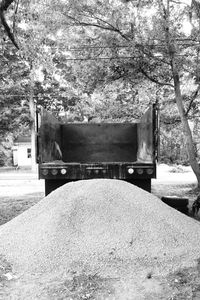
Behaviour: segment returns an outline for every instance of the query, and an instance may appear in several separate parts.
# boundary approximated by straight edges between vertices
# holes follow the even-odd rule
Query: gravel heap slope
[[[46,197],[33,207],[6,224],[0,227],[0,252],[12,265],[17,273],[45,273],[63,269],[67,270],[84,268],[95,272],[104,270],[105,274],[117,274],[133,270],[150,270],[156,274],[161,274],[192,263],[196,259],[200,256],[200,225],[194,220],[165,205],[156,197],[130,184],[123,181],[104,179],[94,179],[69,183],[61,187]]]

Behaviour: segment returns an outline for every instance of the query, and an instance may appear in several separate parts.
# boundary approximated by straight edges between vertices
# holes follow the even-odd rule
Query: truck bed
[[[126,180],[136,184],[150,191],[151,179],[156,177],[156,133],[157,129],[156,116],[156,111],[152,105],[137,123],[77,123],[61,123],[45,110],[42,115],[38,138],[39,150],[39,178],[45,179],[47,193],[59,186],[71,180],[75,180],[97,178],[112,178]]]
[[[65,162],[96,163],[105,162],[109,163],[116,162],[122,162],[137,161],[137,124],[102,124],[70,124],[62,125],[61,131],[62,133],[62,142],[61,146],[62,152],[62,160]]]

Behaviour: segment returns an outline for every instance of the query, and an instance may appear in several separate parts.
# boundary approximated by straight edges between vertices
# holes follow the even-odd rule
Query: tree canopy
[[[70,0],[44,1],[31,1],[27,4],[24,0],[17,2],[4,0],[0,2],[1,14],[9,26],[12,38],[6,29],[4,20],[4,37],[1,41],[1,62],[2,66],[0,75],[2,79],[0,86],[2,107],[6,107],[3,117],[6,121],[6,111],[15,109],[14,118],[18,123],[17,111],[25,124],[32,123],[28,111],[28,103],[31,94],[36,103],[61,113],[65,110],[65,117],[70,120],[83,121],[85,117],[95,116],[103,120],[129,121],[141,115],[149,103],[159,100],[161,109],[161,120],[167,130],[171,127],[183,125],[182,131],[187,141],[186,145],[191,145],[189,152],[192,153],[194,141],[188,123],[189,119],[196,124],[200,114],[199,109],[200,72],[199,59],[199,2],[162,0],[130,1],[111,0],[107,1],[93,0],[74,1]],[[194,153],[190,160],[194,161],[195,157]],[[199,170],[195,169],[198,176]]]

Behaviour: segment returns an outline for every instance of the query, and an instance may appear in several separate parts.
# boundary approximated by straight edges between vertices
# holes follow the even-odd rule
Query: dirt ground
[[[14,171],[0,171],[0,225],[2,225],[40,201],[44,196],[44,180],[37,180],[37,174],[20,170]],[[159,197],[172,195],[189,198],[189,208],[191,212],[191,206],[200,191],[196,188],[197,184],[196,179],[190,167],[160,165],[158,167],[157,179],[152,180],[152,193]],[[158,299],[169,300],[194,299],[195,300],[200,299],[200,268],[198,263],[198,266],[192,268],[180,270],[173,274],[169,274],[166,278],[163,278],[162,284],[168,288],[168,293],[167,293]],[[56,285],[49,281],[49,298],[44,299],[71,299],[75,300],[82,299],[101,299],[94,296],[98,293],[98,289],[103,289],[102,280],[97,277],[90,279],[89,281],[84,278],[83,282],[78,278],[74,277],[73,282],[69,283],[73,285],[73,296],[68,297],[66,293],[66,282],[58,281]],[[9,295],[10,292],[9,287],[10,278],[3,278],[1,275],[1,271],[7,268],[9,272],[9,265],[8,267],[4,261],[3,268],[0,263],[0,289],[6,293],[0,295]],[[151,287],[148,299],[153,299],[151,296]],[[200,214],[195,217],[200,222]],[[147,280],[151,278],[150,274]],[[138,297],[134,300],[140,300]],[[12,299],[8,297],[7,299]],[[140,298],[144,299],[148,298]]]

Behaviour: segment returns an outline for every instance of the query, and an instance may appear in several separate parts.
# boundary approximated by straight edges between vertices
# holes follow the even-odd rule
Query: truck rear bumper
[[[47,179],[56,180],[60,179],[71,180],[78,180],[98,178],[123,179],[123,180],[142,179],[147,179],[156,178],[156,164],[136,164],[131,162],[129,163],[107,163],[103,164],[103,163],[97,164],[99,163],[92,164],[66,163],[58,164],[52,163],[48,163],[40,164],[39,169],[39,179]]]

